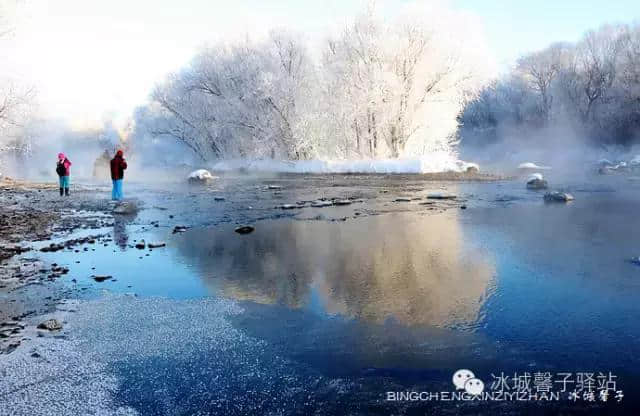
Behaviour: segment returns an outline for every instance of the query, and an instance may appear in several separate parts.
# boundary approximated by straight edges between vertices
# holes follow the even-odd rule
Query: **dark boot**
[[[65,188],[65,192],[66,196],[69,196],[70,189],[69,188]]]
[[[59,188],[60,196],[62,196],[64,195],[64,188],[61,187]]]

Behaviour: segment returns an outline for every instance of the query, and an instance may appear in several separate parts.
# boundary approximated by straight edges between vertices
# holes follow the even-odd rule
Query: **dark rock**
[[[186,232],[188,228],[187,226],[175,226],[173,230],[173,234],[178,233]]]
[[[456,195],[446,194],[436,193],[434,194],[430,194],[426,197],[429,199],[446,200],[452,199],[456,199],[457,197]]]
[[[546,180],[538,178],[534,178],[530,180],[526,183],[527,190],[528,189],[536,190],[543,189],[547,189],[548,187],[548,183]]]
[[[40,323],[37,327],[38,329],[42,329],[51,331],[58,330],[62,329],[62,325],[58,320],[54,319],[49,319],[45,321]]]
[[[247,226],[241,226],[236,228],[235,231],[236,233],[243,234],[248,234],[254,231],[255,230],[254,227],[246,225]]]
[[[545,194],[544,197],[544,201],[547,202],[566,202],[573,201],[574,199],[573,195],[567,193],[555,191],[554,192],[550,192]]]
[[[109,279],[112,279],[112,276],[108,275],[93,275],[92,278],[97,282],[102,282]]]

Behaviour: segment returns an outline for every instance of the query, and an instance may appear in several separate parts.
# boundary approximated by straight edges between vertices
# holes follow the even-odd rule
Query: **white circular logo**
[[[472,371],[465,369],[461,369],[456,371],[453,376],[452,381],[455,386],[457,390],[461,390],[465,389],[465,384],[468,380],[476,378],[475,377]]]
[[[483,392],[484,388],[484,384],[480,379],[474,378],[470,378],[472,379],[467,380],[464,386],[465,391],[470,394],[475,396],[480,394]]]

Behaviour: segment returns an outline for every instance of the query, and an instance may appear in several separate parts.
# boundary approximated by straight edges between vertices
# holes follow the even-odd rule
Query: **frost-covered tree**
[[[312,112],[313,70],[305,46],[288,33],[274,32],[267,41],[256,43],[246,41],[241,44],[208,48],[195,57],[189,67],[171,77],[154,91],[150,108],[138,110],[138,124],[146,126],[146,131],[155,136],[169,136],[182,142],[205,160],[226,157],[266,156],[296,159],[305,157],[312,147],[306,134],[307,114]]]
[[[404,14],[390,21],[382,20],[371,7],[340,35],[329,40],[324,56],[321,73],[327,78],[326,100],[335,112],[327,111],[336,127],[333,132],[339,144],[344,141],[345,157],[396,157],[408,154],[423,154],[431,151],[450,149],[456,126],[455,119],[467,99],[485,80],[477,69],[483,65],[470,60],[468,44],[456,27],[452,34],[431,23],[435,16],[422,14]]]
[[[474,53],[479,49],[467,37],[468,25],[451,15],[444,20],[440,10],[408,10],[389,20],[380,18],[371,6],[340,33],[327,38],[320,51],[310,51],[300,36],[282,31],[273,33],[265,40],[213,46],[202,50],[186,68],[170,77],[157,87],[148,106],[138,110],[136,118],[137,136],[169,137],[183,143],[203,159],[258,157],[289,159],[332,158],[384,158],[426,154],[436,151],[452,152],[458,116],[467,101],[486,80]]]
[[[628,25],[604,26],[597,30],[586,33],[580,41],[574,44],[555,44],[546,49],[522,57],[511,73],[489,86],[474,100],[468,104],[461,119],[464,126],[462,137],[472,140],[495,140],[505,131],[519,131],[521,136],[543,129],[569,126],[582,137],[600,144],[628,144],[639,140],[640,125],[640,25]]]

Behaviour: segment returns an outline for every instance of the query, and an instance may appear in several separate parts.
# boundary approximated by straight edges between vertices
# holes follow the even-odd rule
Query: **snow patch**
[[[428,156],[419,158],[381,159],[341,160],[312,160],[296,161],[265,159],[250,160],[246,159],[224,160],[213,164],[212,171],[225,171],[242,170],[262,172],[301,173],[426,173],[449,172],[464,172],[471,168],[480,169],[477,164],[459,160],[453,157],[449,153],[443,152],[439,154],[432,154]]]
[[[191,179],[203,181],[213,179],[215,178],[210,172],[205,169],[199,169],[189,174],[188,178]]]
[[[519,165],[518,164],[518,169],[529,169],[548,170],[552,168],[548,166],[540,166],[532,162],[526,162]]]

